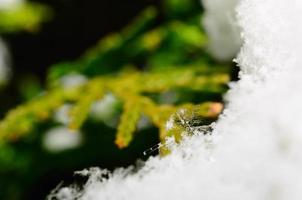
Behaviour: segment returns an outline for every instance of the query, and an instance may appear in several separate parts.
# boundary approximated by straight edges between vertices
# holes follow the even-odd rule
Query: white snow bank
[[[82,191],[78,192],[71,188],[63,188],[56,195],[62,199],[74,199],[77,195],[86,200],[119,199],[171,199],[242,200],[302,200],[302,111],[302,26],[300,22],[302,18],[302,0],[242,0],[238,10],[239,23],[242,28],[244,43],[237,61],[241,67],[241,80],[233,85],[226,98],[229,103],[224,114],[215,126],[213,136],[196,136],[189,138],[169,156],[163,159],[156,157],[151,159],[136,173],[121,169],[117,171],[107,179],[101,178],[104,172],[97,169],[83,172],[90,175],[90,178]]]

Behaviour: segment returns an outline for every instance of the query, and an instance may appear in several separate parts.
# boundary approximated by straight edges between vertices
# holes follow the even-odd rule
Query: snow
[[[202,0],[202,4],[205,8],[205,12],[203,18],[202,23],[209,37],[209,45],[208,49],[213,56],[220,61],[229,61],[236,56],[241,46],[242,42],[240,35],[239,27],[236,22],[236,15],[235,8],[239,0]]]
[[[8,81],[10,77],[9,56],[9,54],[6,46],[4,42],[0,36],[0,87]],[[24,0],[0,0],[0,11],[3,10],[9,10],[14,9],[24,3]]]
[[[25,0],[0,0],[0,10],[3,9],[11,9],[16,7],[17,6],[21,5],[24,1]]]
[[[43,138],[43,147],[48,151],[54,153],[62,152],[63,151],[73,149],[80,146],[83,142],[82,134],[78,131],[71,130],[69,129],[65,126],[58,126],[51,129],[46,132]]]
[[[0,0],[0,10],[3,9],[12,9],[17,7],[18,6],[22,5],[24,2],[24,0]]]
[[[60,79],[60,83],[64,88],[69,89],[78,87],[85,84],[87,81],[87,77],[81,74],[75,73],[72,73],[65,75]]]
[[[70,122],[70,118],[69,114],[71,110],[72,106],[72,104],[68,103],[66,103],[64,104],[57,109],[54,113],[54,121],[67,126]]]
[[[5,45],[3,40],[0,37],[0,87],[8,81],[10,76],[10,70],[8,66],[9,65],[8,60],[8,53],[6,45]]]
[[[128,199],[177,199],[246,200],[300,200],[302,196],[302,125],[301,121],[302,109],[302,27],[300,23],[302,16],[302,2],[298,0],[241,0],[237,9],[239,24],[242,29],[243,45],[236,61],[241,68],[240,81],[231,84],[231,88],[226,97],[227,104],[225,111],[214,127],[213,134],[205,136],[201,134],[186,138],[182,144],[172,146],[173,150],[172,154],[164,158],[156,157],[150,158],[141,169],[135,172],[131,168],[125,169],[118,169],[105,180],[104,176],[107,172],[96,168],[82,172],[91,178],[80,192],[74,187],[66,187],[53,194],[66,200],[78,197],[85,200],[92,200],[113,199],[117,200]]]
[[[91,108],[90,117],[91,117],[96,121],[100,121],[107,125],[107,126],[115,128],[117,126],[119,119],[118,117],[119,111],[117,111],[120,104],[120,102],[113,94],[109,93],[107,94],[105,94],[104,97],[97,101],[92,104]]]

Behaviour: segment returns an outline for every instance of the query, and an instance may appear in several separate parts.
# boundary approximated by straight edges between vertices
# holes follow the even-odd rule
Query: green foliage
[[[200,13],[201,9],[200,6],[200,2],[197,0],[198,1],[190,0],[165,0],[164,2],[163,0],[163,5],[167,19],[174,19],[179,18],[183,20],[184,19],[188,17],[192,17],[195,13],[195,15]]]
[[[90,77],[94,77],[98,75],[105,74],[117,71],[123,68],[127,65],[133,65],[139,67],[143,65],[145,69],[152,70],[163,68],[188,65],[208,62],[209,56],[205,53],[204,49],[207,42],[207,37],[200,27],[199,20],[200,15],[195,16],[186,22],[175,19],[168,20],[158,26],[155,26],[158,20],[158,13],[155,8],[151,7],[141,13],[134,21],[134,22],[119,33],[112,34],[99,41],[95,47],[87,51],[81,58],[74,62],[67,61],[54,66],[50,70],[48,78],[50,86],[56,85],[59,78],[65,75],[73,72],[83,74]]]
[[[159,105],[150,98],[147,94],[159,94],[164,92],[183,88],[195,91],[208,91],[222,93],[225,89],[225,85],[229,80],[228,74],[224,72],[218,73],[207,67],[203,66],[195,66],[197,67],[176,68],[165,70],[150,72],[141,72],[134,70],[121,72],[113,75],[101,76],[94,78],[83,85],[72,88],[55,88],[8,113],[6,117],[0,124],[0,141],[5,139],[14,140],[33,130],[34,126],[40,121],[48,119],[53,112],[66,102],[73,103],[74,105],[70,113],[70,119],[69,127],[73,129],[80,128],[88,116],[93,102],[101,99],[105,93],[111,93],[121,100],[124,104],[124,113],[122,114],[121,123],[118,129],[117,138],[117,144],[121,147],[126,147],[129,143],[130,135],[135,131],[135,127],[141,113],[147,115],[156,126],[163,129],[168,119],[160,117],[159,115],[168,116],[172,114],[183,105],[174,106],[170,105],[170,109],[166,109],[166,105]],[[202,114],[206,115],[207,111]],[[218,70],[222,67],[217,67]]]
[[[120,122],[118,129],[116,141],[116,145],[120,148],[122,148],[127,147],[132,140],[133,138],[133,133],[135,132],[137,123],[138,123],[141,116],[142,105],[140,101],[136,102],[135,99],[132,103],[132,100],[130,103],[130,101],[124,104],[123,114],[122,114]]]
[[[70,129],[80,129],[89,116],[93,103],[100,99],[106,94],[111,93],[123,102],[124,108],[118,128],[116,143],[120,148],[127,147],[131,141],[141,114],[145,114],[160,131],[160,137],[163,141],[167,135],[165,125],[170,116],[178,110],[184,107],[188,108],[188,102],[180,102],[176,105],[170,104],[162,105],[152,99],[152,95],[159,95],[169,91],[186,91],[190,93],[203,92],[221,94],[226,90],[226,84],[229,80],[229,68],[225,66],[215,66],[205,50],[207,38],[200,27],[197,14],[181,22],[178,18],[189,13],[196,1],[168,0],[163,3],[169,16],[173,16],[159,26],[155,26],[157,18],[157,10],[152,7],[147,9],[129,26],[119,33],[113,34],[103,39],[93,48],[89,50],[78,61],[61,63],[53,67],[50,72],[48,78],[49,89],[39,96],[9,112],[5,118],[0,124],[0,140],[15,140],[31,132],[38,123],[49,119],[56,110],[65,103],[70,103],[74,105],[69,114],[70,120],[69,125]],[[63,88],[61,81],[63,76],[74,73],[84,75],[91,78],[87,83],[73,88]],[[138,66],[143,63],[145,71],[141,71],[131,66]],[[206,116],[208,111],[206,109],[200,116]]]
[[[5,33],[18,31],[23,30],[31,32],[35,32],[38,30],[41,23],[51,18],[51,14],[50,10],[46,7],[39,4],[33,3],[23,3],[25,4],[18,5],[14,8],[6,9],[0,9],[0,32]]]
[[[150,28],[154,26],[156,21],[157,15],[157,11],[154,7],[150,7],[144,11],[135,19],[133,23],[128,26],[118,33],[112,34],[100,40],[96,46],[90,49],[82,56],[77,60],[72,62],[68,61],[58,64],[52,67],[48,75],[48,81],[50,86],[58,85],[58,79],[63,76],[70,73],[78,73],[83,74],[90,77],[94,77],[101,74],[104,74],[119,70],[127,64],[129,63],[134,64],[138,61],[146,58],[141,58],[142,56],[146,56],[145,52],[145,48],[139,48],[135,46],[142,44],[140,40],[143,34],[147,32]]]
[[[109,35],[102,39],[93,47],[76,60],[59,63],[51,67],[47,77],[46,87],[43,92],[33,81],[22,85],[22,94],[27,101],[7,113],[0,123],[0,173],[19,173],[24,176],[22,184],[16,181],[6,182],[12,179],[7,176],[5,185],[0,185],[12,194],[17,195],[18,187],[23,187],[34,180],[50,168],[56,171],[61,168],[90,166],[95,164],[96,159],[105,162],[114,158],[119,160],[125,157],[132,161],[137,159],[142,152],[131,151],[131,147],[136,145],[145,148],[157,142],[165,142],[167,137],[173,137],[180,143],[183,134],[193,134],[195,130],[207,128],[209,124],[216,120],[223,107],[222,96],[227,89],[227,84],[230,79],[231,67],[230,63],[217,63],[207,52],[207,37],[200,26],[201,9],[197,0],[164,0],[162,4],[162,10],[152,7],[146,9],[129,25],[119,32]],[[66,104],[70,105],[67,122],[59,124],[66,126],[70,129],[80,129],[85,135],[85,143],[82,148],[53,155],[43,149],[41,139],[46,131],[60,123],[54,120],[54,116],[61,107]],[[105,117],[98,121],[93,118],[94,106],[97,102],[105,101],[108,95],[114,96],[116,105],[107,109],[114,109],[113,116]],[[0,31],[11,31],[27,29],[22,20],[18,21],[18,15],[13,15],[18,22],[6,26],[0,12]],[[87,79],[83,83],[72,86],[64,84],[65,77],[79,75]],[[140,125],[142,118],[147,118],[152,127],[147,130],[141,130]],[[156,134],[158,129],[158,136],[155,141],[148,143],[140,138]],[[37,20],[24,20],[28,23],[33,21],[31,31],[42,21]],[[34,19],[46,19],[44,14],[38,15],[39,9],[29,15],[40,16]],[[118,123],[103,122],[111,118],[117,119]],[[160,149],[162,155],[168,153],[167,148]],[[94,162],[87,162],[88,158]],[[120,166],[119,163],[112,167]],[[68,170],[73,172],[74,168]]]
[[[165,124],[171,114],[183,106],[157,105],[147,94],[154,93],[158,94],[181,88],[193,91],[203,91],[222,93],[225,89],[225,85],[229,80],[227,67],[207,66],[203,49],[206,44],[206,37],[197,24],[187,24],[176,20],[169,21],[161,26],[152,28],[156,15],[155,8],[149,8],[140,15],[133,23],[118,34],[114,34],[104,39],[94,48],[88,51],[80,60],[73,63],[60,64],[52,68],[49,77],[49,84],[52,89],[22,106],[8,113],[6,117],[0,124],[0,140],[14,140],[33,130],[36,123],[48,119],[57,108],[66,102],[72,102],[74,105],[70,112],[70,121],[69,128],[74,129],[79,129],[89,115],[93,103],[109,92],[113,94],[124,102],[124,111],[121,117],[121,122],[118,128],[116,143],[121,148],[128,146],[131,141],[137,123],[142,113],[148,116],[153,123],[161,130],[161,139],[165,139]],[[60,78],[69,73],[76,73],[94,77],[85,84],[75,88],[65,88],[60,86]],[[101,71],[108,67],[122,69],[137,62],[144,57],[146,69],[150,72],[140,72],[134,69],[117,72],[111,70],[111,74],[103,75],[106,71]],[[200,58],[191,61],[187,56],[192,52],[199,52]]]

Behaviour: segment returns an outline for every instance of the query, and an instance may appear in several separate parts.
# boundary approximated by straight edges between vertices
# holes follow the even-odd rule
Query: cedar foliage
[[[29,85],[37,89],[33,92],[24,85],[25,102],[6,113],[5,117],[0,120],[0,174],[3,179],[0,185],[4,192],[0,194],[0,198],[9,199],[18,199],[26,189],[28,184],[32,184],[40,177],[47,173],[49,169],[64,170],[85,165],[85,156],[92,155],[94,161],[100,159],[95,152],[102,151],[109,155],[108,150],[102,147],[85,152],[81,150],[63,154],[60,162],[45,153],[41,146],[41,138],[46,130],[58,124],[54,122],[54,116],[61,107],[67,104],[71,105],[68,114],[68,121],[65,125],[71,129],[80,130],[86,127],[95,128],[91,125],[93,108],[94,104],[106,99],[107,95],[112,95],[117,101],[116,116],[119,120],[115,127],[115,145],[123,152],[130,148],[132,143],[141,131],[139,127],[142,118],[146,118],[158,131],[159,142],[165,142],[167,137],[174,137],[177,143],[181,141],[182,134],[193,134],[196,129],[206,127],[216,120],[223,107],[222,96],[227,89],[227,84],[230,79],[231,67],[230,63],[217,63],[207,52],[207,37],[200,23],[202,11],[197,0],[164,0],[161,4],[161,8],[149,7],[121,31],[109,35],[103,38],[93,47],[76,60],[58,63],[50,68],[45,87],[40,91],[33,81]],[[48,19],[51,15],[47,8],[39,5],[36,10],[32,8],[37,4],[26,4],[26,6],[14,11],[21,14],[4,13],[0,10],[0,32],[8,33],[23,30],[34,31],[38,28],[40,23]],[[65,78],[73,75],[84,77],[88,81],[68,87],[64,82]],[[106,136],[106,132],[96,132],[93,137],[97,138],[98,133]],[[162,148],[160,153],[164,154],[169,153],[167,149]],[[111,129],[103,126],[104,131]],[[12,178],[9,174],[13,174],[16,179]],[[36,172],[35,176],[32,171]]]
[[[163,142],[167,135],[165,126],[171,115],[181,108],[192,109],[193,104],[189,102],[183,102],[178,105],[168,104],[161,105],[153,101],[147,94],[160,94],[170,91],[183,89],[191,92],[202,91],[222,94],[226,88],[226,84],[229,80],[229,68],[225,66],[216,66],[211,63],[205,50],[205,46],[207,42],[205,34],[196,22],[197,17],[193,16],[184,22],[177,19],[170,19],[158,27],[154,25],[157,18],[157,10],[151,7],[143,11],[134,22],[119,33],[113,34],[101,40],[97,46],[87,51],[85,55],[77,61],[63,63],[53,66],[49,74],[48,81],[49,88],[42,94],[10,111],[0,123],[0,141],[16,140],[32,131],[37,123],[49,119],[55,110],[67,102],[72,103],[73,107],[70,112],[70,121],[68,125],[71,129],[80,129],[87,118],[94,102],[101,99],[106,93],[111,93],[123,102],[124,106],[117,129],[115,144],[120,148],[125,148],[130,144],[138,122],[142,114],[146,115],[160,131],[160,138]],[[89,77],[88,83],[72,88],[64,88],[60,82],[61,78],[69,74],[81,74]],[[202,117],[207,118],[212,108],[217,102],[201,102],[196,105],[201,105],[203,112],[198,113]],[[144,71],[140,70],[134,65],[144,58]],[[190,61],[189,55],[196,53],[199,58]],[[109,68],[115,68],[114,72],[108,72]],[[219,110],[212,119],[215,119],[221,110]],[[167,1],[164,5],[169,6]],[[175,14],[174,10],[169,12]]]

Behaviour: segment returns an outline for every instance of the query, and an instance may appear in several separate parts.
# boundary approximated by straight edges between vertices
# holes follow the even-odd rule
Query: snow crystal
[[[126,170],[118,169],[107,179],[97,179],[99,173],[93,173],[82,191],[75,194],[85,200],[120,199],[175,199],[248,200],[288,200],[302,200],[302,125],[301,121],[302,117],[302,28],[300,24],[302,17],[302,2],[298,0],[241,0],[238,9],[238,17],[244,43],[237,61],[241,68],[240,81],[231,85],[231,89],[226,97],[227,105],[224,113],[214,127],[213,135],[198,135],[186,138],[182,144],[173,147],[173,153],[165,158],[151,157],[138,172],[133,172],[130,168]],[[64,189],[66,194],[68,190],[73,191],[72,187]],[[68,199],[74,197],[69,195]]]

